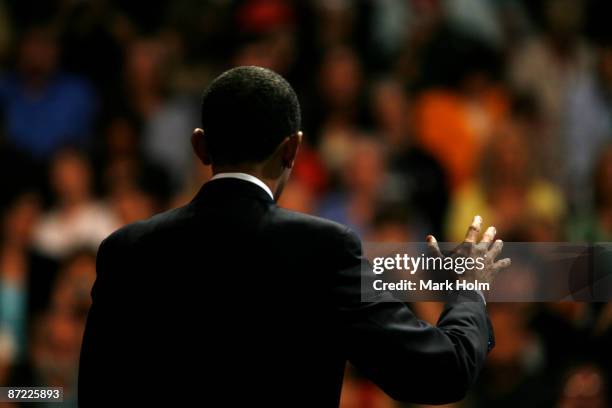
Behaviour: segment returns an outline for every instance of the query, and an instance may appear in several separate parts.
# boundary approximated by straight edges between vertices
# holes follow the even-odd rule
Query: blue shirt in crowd
[[[84,145],[91,133],[97,102],[94,90],[87,81],[71,75],[59,74],[52,78],[44,89],[34,92],[27,89],[24,82],[16,74],[10,74],[0,79],[0,111],[4,117],[6,137],[15,147],[28,153],[37,158],[47,158],[60,147],[67,145]]]

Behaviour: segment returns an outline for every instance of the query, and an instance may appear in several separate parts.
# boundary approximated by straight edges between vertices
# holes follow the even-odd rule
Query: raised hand
[[[478,267],[466,270],[461,277],[465,280],[492,283],[499,271],[510,266],[511,262],[510,258],[506,258],[496,261],[495,260],[499,255],[503,247],[503,241],[495,238],[497,232],[494,226],[488,227],[479,243],[478,240],[483,222],[482,217],[476,215],[468,229],[466,235],[465,240],[452,251],[443,254],[439,247],[437,240],[431,235],[427,236],[427,241],[430,252],[434,255],[442,258],[451,257],[456,258],[460,257],[473,259],[475,263],[485,265],[481,268]]]

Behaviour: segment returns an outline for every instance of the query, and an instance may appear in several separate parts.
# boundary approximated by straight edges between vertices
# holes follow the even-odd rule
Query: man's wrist
[[[486,299],[483,292],[481,290],[475,289],[474,291],[481,297],[484,304],[486,305]]]
[[[486,307],[486,300],[483,292],[479,290],[454,290],[449,293],[450,299],[461,302],[462,301],[483,303]]]

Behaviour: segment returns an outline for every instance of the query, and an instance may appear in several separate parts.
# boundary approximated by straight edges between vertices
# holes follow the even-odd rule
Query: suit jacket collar
[[[240,179],[251,182],[257,185],[267,192],[270,197],[274,200],[273,194],[269,187],[261,180],[254,176],[246,173],[236,172],[226,172],[224,173],[219,173],[213,176],[210,180],[214,180],[224,178],[233,178]]]
[[[220,178],[218,179],[210,180],[202,185],[199,191],[191,202],[199,202],[204,200],[244,196],[273,204],[275,203],[271,196],[263,189],[258,185],[248,181],[236,178]]]

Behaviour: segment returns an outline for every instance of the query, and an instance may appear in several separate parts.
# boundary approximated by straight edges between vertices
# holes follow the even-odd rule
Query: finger
[[[494,269],[497,271],[504,269],[510,266],[511,264],[511,259],[509,258],[505,258],[498,261],[497,261],[492,265],[493,269]]]
[[[483,235],[481,242],[482,243],[486,243],[488,244],[492,242],[495,237],[496,233],[496,228],[493,226],[489,226]]]
[[[426,239],[427,241],[427,245],[430,251],[437,257],[443,257],[443,256],[438,245],[437,241],[435,237],[431,235],[428,235]]]
[[[482,223],[482,219],[483,218],[478,215],[476,215],[473,220],[471,225],[470,225],[466,234],[465,241],[466,242],[472,243],[476,243],[481,229]]]
[[[503,241],[499,239],[492,244],[491,249],[487,252],[487,256],[491,261],[491,262],[495,260],[495,259],[500,253],[503,247]]]
[[[489,270],[489,282],[493,282],[496,278],[500,271],[504,270],[505,269],[511,265],[511,261],[510,258],[505,258],[496,262],[495,262]]]
[[[487,280],[489,283],[493,283],[496,280],[497,276],[501,269],[496,268],[492,268],[488,270],[487,276]]]

